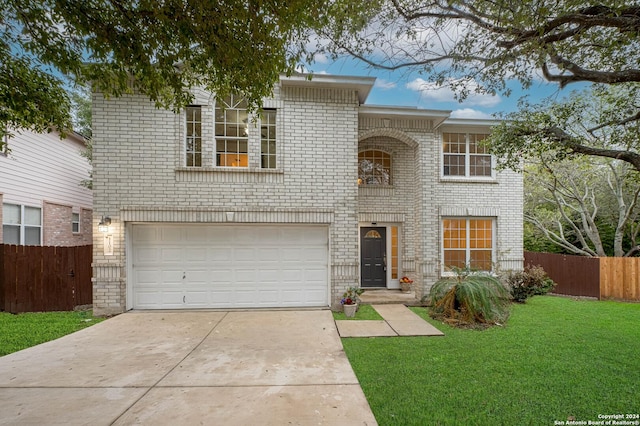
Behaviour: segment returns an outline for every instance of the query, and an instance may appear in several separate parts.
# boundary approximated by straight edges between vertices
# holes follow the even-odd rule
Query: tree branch
[[[570,72],[570,75],[558,74],[553,74],[550,72],[547,64],[543,63],[541,67],[544,78],[551,82],[557,82],[562,88],[571,83],[582,81],[587,81],[596,83],[611,84],[634,82],[640,81],[640,70],[636,69],[631,69],[619,71],[601,71],[589,70],[579,66],[577,64],[566,59],[557,54],[550,54],[550,61],[558,66],[562,70]]]
[[[570,135],[560,128],[556,126],[549,127],[540,131],[523,132],[522,136],[531,135],[540,133],[574,152],[579,154],[596,156],[621,160],[631,164],[637,171],[640,171],[640,154],[631,151],[611,149],[598,148],[581,144],[577,139]]]

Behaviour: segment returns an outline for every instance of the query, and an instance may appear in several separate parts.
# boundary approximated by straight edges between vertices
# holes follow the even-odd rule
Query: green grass
[[[379,425],[553,425],[555,421],[565,421],[572,415],[577,420],[598,420],[598,414],[640,414],[640,304],[575,300],[549,296],[537,296],[522,304],[514,304],[510,318],[505,326],[491,328],[483,331],[456,329],[432,320],[424,308],[411,308],[445,333],[445,337],[350,338],[341,340]]]
[[[76,311],[70,312],[23,313],[15,315],[8,313],[0,312],[0,356],[2,356],[64,336],[102,321],[105,318],[94,318],[91,311]]]
[[[358,310],[354,318],[349,318],[342,312],[333,312],[334,320],[383,320],[383,318],[373,309],[371,305],[364,305],[360,304]]]

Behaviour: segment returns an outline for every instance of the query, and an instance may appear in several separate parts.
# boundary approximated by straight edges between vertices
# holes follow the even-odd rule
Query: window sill
[[[389,185],[389,186],[364,185],[363,185],[359,185],[358,188],[358,192],[360,196],[388,197],[392,196],[394,193],[394,187]]]
[[[461,183],[484,184],[497,184],[498,182],[497,178],[493,177],[482,178],[478,177],[447,177],[441,176],[439,180],[440,183]]]
[[[280,169],[271,169],[236,167],[177,167],[175,170],[176,181],[181,182],[244,182],[279,183],[283,182],[284,171]]]

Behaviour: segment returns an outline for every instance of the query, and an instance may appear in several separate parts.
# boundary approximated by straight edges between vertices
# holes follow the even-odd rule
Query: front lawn
[[[514,304],[510,318],[505,327],[496,327],[483,331],[456,329],[430,319],[424,308],[411,308],[446,334],[442,337],[346,338],[342,342],[378,422],[382,425],[507,425],[549,425],[572,418],[578,421],[599,421],[598,415],[625,414],[640,415],[640,304],[575,300],[549,296],[536,296],[523,305]]]
[[[91,311],[75,311],[70,312],[23,313],[15,315],[8,313],[0,312],[0,356],[2,356],[61,337],[87,327],[103,320],[105,318],[94,318]]]
[[[384,320],[371,305],[364,305],[360,304],[355,316],[351,318],[347,317],[343,312],[333,312],[334,320]]]

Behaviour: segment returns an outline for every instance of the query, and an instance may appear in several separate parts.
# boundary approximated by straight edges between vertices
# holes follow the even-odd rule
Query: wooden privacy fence
[[[640,258],[621,258],[611,257],[593,258],[578,256],[544,253],[524,252],[525,265],[540,265],[557,284],[554,293],[566,295],[596,297],[601,300],[610,298],[624,300],[640,301]]]
[[[92,245],[72,247],[55,247],[0,245],[0,310],[13,313],[28,312],[59,311],[71,310],[78,306],[92,303]]]

